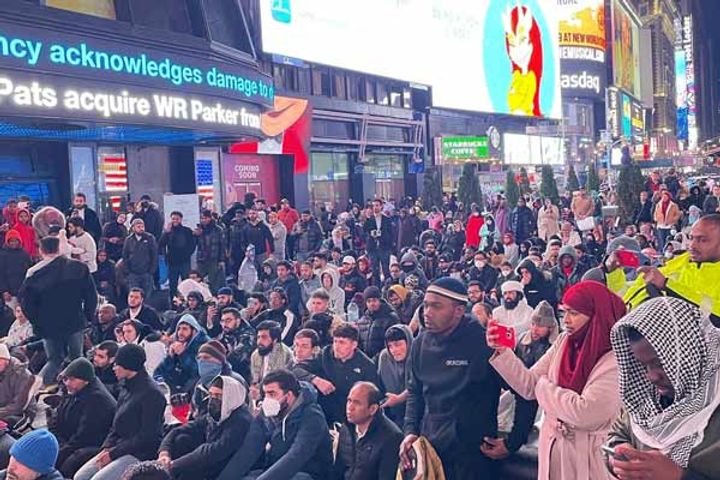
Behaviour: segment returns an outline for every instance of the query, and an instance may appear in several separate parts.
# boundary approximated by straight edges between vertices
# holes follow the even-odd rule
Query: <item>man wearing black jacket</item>
[[[334,480],[395,480],[398,464],[398,448],[404,436],[398,427],[386,417],[379,403],[384,399],[382,392],[373,383],[357,382],[350,391],[346,407],[347,423],[343,425],[340,431],[337,454],[335,462]]]
[[[633,221],[634,225],[639,225],[642,223],[653,223],[653,207],[652,200],[650,199],[647,191],[641,191],[639,198],[639,203],[637,207]]]
[[[73,208],[68,211],[66,216],[69,219],[75,214],[84,220],[86,233],[89,233],[97,244],[100,240],[102,229],[97,213],[86,205],[86,195],[81,192],[77,192],[73,200]]]
[[[197,259],[198,269],[202,275],[208,277],[208,283],[213,294],[225,285],[225,263],[226,253],[225,234],[223,230],[215,221],[211,211],[205,209],[200,216],[200,225],[195,229],[194,234],[197,238]]]
[[[97,321],[92,323],[86,334],[86,347],[90,348],[105,341],[116,341],[115,328],[119,326],[122,321],[116,312],[116,308],[113,304],[107,303],[102,305],[98,308]]]
[[[102,445],[100,453],[83,465],[75,475],[74,480],[90,480],[100,471],[109,478],[120,478],[127,468],[141,461],[156,458],[157,449],[161,441],[166,403],[165,397],[157,385],[147,373],[144,366],[146,359],[144,348],[134,344],[127,344],[120,348],[116,357],[114,368],[117,378],[124,381],[124,389],[118,401],[116,413],[108,435]]]
[[[178,277],[182,280],[188,278],[190,269],[191,257],[195,251],[197,244],[197,240],[191,229],[182,224],[183,218],[183,214],[177,210],[171,213],[171,222],[160,237],[159,244],[159,251],[165,255],[168,266],[169,293],[172,300],[177,291]]]
[[[491,266],[489,260],[488,256],[485,251],[480,251],[474,254],[474,263],[468,274],[469,280],[479,282],[481,290],[487,294],[496,287],[498,275],[498,270]]]
[[[458,480],[493,478],[493,465],[491,459],[479,453],[484,437],[497,437],[497,421],[496,414],[500,390],[500,380],[488,361],[493,352],[482,343],[486,332],[479,322],[471,320],[466,314],[467,294],[464,283],[452,278],[442,278],[432,283],[426,291],[424,302],[425,329],[421,331],[411,347],[405,423],[405,438],[400,446],[401,460],[404,468],[410,468],[412,464],[408,454],[419,435],[425,436],[436,450],[442,462],[446,477]]]
[[[71,478],[84,463],[98,453],[101,445],[112,423],[116,408],[116,401],[96,377],[93,366],[89,361],[82,357],[72,361],[61,374],[68,395],[64,396],[48,423],[49,430],[58,438],[60,448],[57,464],[58,469],[66,477]]]
[[[165,466],[175,480],[195,480],[201,478],[215,478],[225,467],[232,456],[243,443],[252,421],[252,416],[247,406],[247,389],[242,383],[229,376],[219,376],[214,379],[208,390],[208,411],[195,420],[171,430],[164,438],[159,449],[158,462]]]
[[[263,262],[268,258],[269,254],[274,253],[274,240],[271,232],[268,226],[258,218],[258,211],[253,208],[247,211],[247,220],[242,230],[242,234],[245,247],[249,245],[253,245],[255,249],[255,266],[259,271]]]
[[[119,313],[120,322],[127,320],[135,320],[145,325],[150,329],[157,332],[163,331],[163,326],[158,313],[154,308],[144,303],[145,298],[145,294],[141,288],[132,288],[129,293],[127,301],[128,307]]]
[[[381,278],[380,275],[381,270],[385,279],[390,276],[389,268],[390,254],[394,247],[392,222],[390,218],[383,214],[383,201],[379,199],[375,199],[372,203],[372,207],[373,217],[367,219],[363,226],[363,230],[367,239],[367,250],[371,263],[373,271],[373,277],[379,282]]]
[[[34,332],[43,342],[48,361],[40,372],[45,386],[55,384],[57,375],[65,358],[74,359],[82,355],[84,329],[93,318],[97,304],[97,293],[93,279],[87,266],[79,261],[69,259],[59,254],[59,239],[55,237],[46,237],[41,240],[40,249],[43,260],[30,269],[20,291],[22,309],[28,319],[33,326]]]
[[[321,395],[318,402],[325,413],[328,424],[345,421],[345,406],[350,389],[357,381],[368,381],[376,385],[380,384],[377,374],[377,368],[374,364],[363,352],[358,349],[359,335],[357,328],[348,323],[343,323],[333,330],[333,344],[325,347],[320,355],[295,367],[293,371],[300,380],[309,381],[317,388]]]

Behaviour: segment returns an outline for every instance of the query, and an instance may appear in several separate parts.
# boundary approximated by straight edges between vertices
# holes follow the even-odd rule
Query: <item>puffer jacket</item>
[[[153,273],[157,267],[158,263],[158,249],[155,237],[149,233],[145,232],[138,239],[136,235],[132,234],[126,238],[123,248],[122,255],[123,264],[129,273],[140,275]]]
[[[170,386],[172,393],[191,392],[199,377],[198,368],[196,357],[201,345],[209,340],[205,331],[191,315],[184,315],[178,322],[175,331],[174,337],[176,337],[178,327],[183,324],[189,325],[195,332],[194,336],[190,340],[181,355],[170,355],[166,356],[162,363],[156,368],[153,376],[158,381],[164,381]]]
[[[364,315],[360,318],[357,324],[360,336],[360,347],[370,358],[374,358],[385,346],[385,332],[391,326],[400,323],[400,319],[395,311],[385,300],[381,300],[381,304],[379,310],[375,312],[365,311]]]
[[[202,234],[198,237],[197,254],[197,259],[198,263],[217,263],[225,261],[225,234],[221,227],[213,221],[206,226],[201,226]]]

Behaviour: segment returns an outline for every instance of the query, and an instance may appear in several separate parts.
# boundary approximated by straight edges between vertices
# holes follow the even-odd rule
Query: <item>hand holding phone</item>
[[[514,349],[516,344],[516,334],[515,329],[501,324],[496,320],[493,319],[488,322],[488,329],[487,333],[488,339],[488,345],[494,348],[500,347],[505,348]]]
[[[623,267],[637,268],[640,266],[639,255],[635,252],[620,249],[615,251],[615,254],[618,261],[618,266]]]

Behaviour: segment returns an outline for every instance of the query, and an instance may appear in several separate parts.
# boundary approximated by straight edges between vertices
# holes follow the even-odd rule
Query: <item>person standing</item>
[[[408,455],[414,443],[421,435],[427,438],[441,459],[446,478],[458,480],[492,478],[494,463],[480,451],[484,437],[497,437],[497,419],[496,414],[500,392],[500,380],[488,363],[493,351],[483,343],[484,328],[466,314],[467,292],[463,282],[453,278],[441,278],[430,285],[425,293],[423,314],[426,328],[421,331],[412,345],[409,359],[408,390],[404,430],[405,437],[400,447],[400,455],[403,469],[411,469],[412,463]]]
[[[363,226],[363,230],[367,238],[367,250],[371,263],[373,271],[373,277],[379,281],[381,280],[380,273],[382,271],[383,277],[387,279],[390,275],[389,268],[390,254],[393,249],[392,228],[390,217],[383,215],[383,201],[379,199],[375,199],[372,203],[372,216],[366,220]]]
[[[286,259],[286,247],[288,231],[283,222],[280,221],[277,212],[270,212],[268,215],[268,223],[274,242],[274,253],[275,259],[279,262]]]
[[[159,239],[159,251],[164,254],[168,265],[169,294],[171,299],[176,295],[177,291],[178,279],[185,280],[189,275],[191,264],[191,258],[197,246],[197,240],[191,229],[183,225],[183,215],[180,211],[175,211],[170,214],[171,221]]]
[[[302,262],[310,258],[312,254],[321,247],[323,239],[323,233],[320,225],[308,209],[301,213],[300,219],[293,227],[291,233],[294,237],[295,253],[298,260]]]
[[[198,269],[203,277],[207,276],[209,285],[212,293],[216,294],[219,289],[225,286],[225,256],[226,252],[225,239],[225,235],[222,229],[216,222],[213,217],[212,212],[208,210],[204,210],[201,214],[200,221],[200,225],[195,229],[194,234],[197,238],[197,263]]]
[[[289,201],[286,199],[282,199],[280,211],[278,213],[278,217],[285,227],[287,232],[291,232],[294,226],[299,219],[299,214],[296,209],[292,208]],[[288,258],[294,258],[294,252],[293,237],[289,235],[286,238],[286,252]]]
[[[527,206],[524,197],[519,197],[517,204],[511,215],[511,227],[517,244],[521,244],[526,240],[531,237],[535,229],[536,224],[532,210]]]
[[[36,335],[42,339],[48,360],[40,373],[46,386],[55,384],[61,365],[66,358],[72,360],[82,355],[83,331],[92,321],[97,305],[98,297],[94,282],[87,266],[80,262],[59,255],[59,239],[55,237],[46,237],[41,240],[41,249],[42,261],[30,269],[20,291],[22,309],[31,324]]]
[[[672,229],[675,229],[682,215],[678,205],[672,201],[672,195],[668,190],[664,190],[661,195],[661,199],[656,206],[654,212],[654,218],[657,228],[658,240],[657,247],[658,251],[664,250],[666,242],[670,239]]]
[[[83,219],[86,227],[86,231],[91,235],[96,243],[100,241],[102,228],[97,213],[87,205],[86,195],[81,192],[77,192],[73,200],[73,207],[67,213],[67,220],[74,216]]]
[[[156,239],[153,235],[145,231],[145,225],[142,219],[137,218],[132,221],[131,228],[132,232],[126,239],[123,247],[122,260],[128,274],[128,289],[139,288],[143,290],[145,296],[149,296],[153,290],[153,274],[157,267],[158,263],[158,252]]]
[[[254,246],[255,252],[255,263],[256,269],[260,270],[264,261],[268,259],[270,254],[274,253],[274,240],[270,228],[258,218],[258,211],[253,208],[247,211],[247,221],[243,229],[242,233],[245,245],[250,245]]]
[[[538,237],[547,242],[553,236],[559,234],[559,227],[560,213],[558,207],[553,204],[551,198],[545,198],[543,207],[539,210],[538,215],[537,227],[538,231]]]
[[[9,303],[16,297],[28,270],[32,264],[32,260],[29,255],[22,247],[20,235],[16,230],[9,230],[5,236],[5,245],[0,251],[0,294],[5,304]]]
[[[577,284],[566,291],[562,300],[566,330],[542,357],[529,369],[512,350],[497,343],[500,337],[497,326],[491,324],[487,331],[487,344],[497,351],[489,362],[517,394],[528,400],[536,400],[546,415],[540,432],[539,449],[539,480],[560,479],[607,479],[601,447],[605,442],[612,423],[620,411],[620,398],[618,394],[618,366],[610,341],[610,332],[613,326],[625,313],[625,306],[620,298],[598,282],[586,281]]]
[[[68,241],[71,247],[71,256],[75,258],[88,266],[91,275],[98,271],[97,260],[97,250],[96,243],[92,236],[85,231],[85,223],[80,217],[74,217],[69,219],[67,223],[69,236]]]

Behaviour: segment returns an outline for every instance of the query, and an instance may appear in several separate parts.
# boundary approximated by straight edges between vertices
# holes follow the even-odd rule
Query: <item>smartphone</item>
[[[616,454],[613,448],[607,445],[602,445],[601,447],[602,451],[608,455],[608,456],[613,458],[619,461],[628,461],[627,457],[624,457],[626,456],[620,454]]]
[[[494,326],[499,337],[498,343],[502,346],[506,347],[510,349],[514,349],[516,345],[516,333],[514,328],[506,326],[501,324],[495,320],[491,320],[488,325]]]
[[[615,254],[618,260],[618,264],[622,267],[638,268],[640,265],[639,257],[637,253],[632,251],[624,250],[616,250]]]

